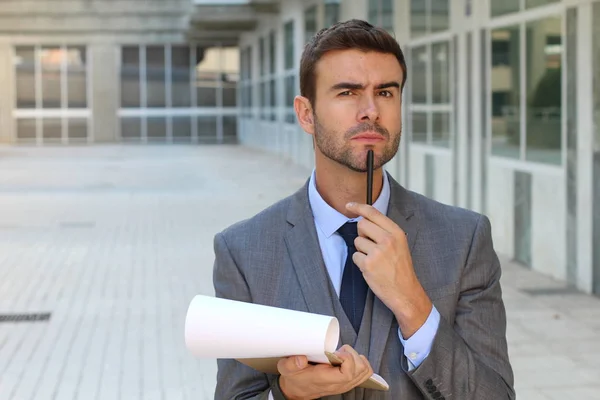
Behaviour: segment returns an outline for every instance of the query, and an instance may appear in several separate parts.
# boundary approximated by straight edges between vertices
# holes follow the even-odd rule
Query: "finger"
[[[385,238],[391,234],[384,229],[373,222],[363,218],[359,221],[357,226],[358,230],[358,235],[365,238],[369,239],[375,243],[382,243]]]
[[[359,370],[359,366],[362,362],[359,355],[352,347],[348,346],[343,351],[343,353],[346,358],[340,367],[340,371],[345,375],[349,377],[349,379],[354,380],[358,374],[360,375],[361,370]]]
[[[367,261],[367,255],[361,252],[356,252],[352,254],[352,259],[357,266],[361,271],[362,272],[366,270],[367,268],[366,259]]]
[[[306,356],[294,356],[283,358],[277,362],[277,368],[280,374],[286,376],[295,374],[303,370],[308,367],[308,361]]]
[[[371,240],[360,236],[356,238],[354,242],[356,250],[367,255],[373,251],[377,246],[377,244]]]
[[[382,228],[387,231],[391,233],[395,231],[399,228],[392,220],[385,215],[380,212],[374,207],[370,205],[358,203],[351,202],[346,205],[346,208],[350,211],[374,223]]]

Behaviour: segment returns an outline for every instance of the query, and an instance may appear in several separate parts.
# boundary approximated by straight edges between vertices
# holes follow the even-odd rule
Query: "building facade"
[[[233,29],[224,34],[215,35],[210,28],[204,29],[205,16],[212,10],[188,0],[2,0],[0,12],[0,143],[18,143],[51,144],[124,142],[224,143],[237,140],[237,87],[239,79],[239,56],[237,41],[240,30]]]
[[[242,34],[239,42],[241,57],[239,141],[244,144],[273,152],[310,168],[314,162],[311,138],[296,125],[292,106],[294,97],[299,93],[298,68],[304,43],[319,29],[336,21],[354,18],[366,19],[394,34],[407,56],[409,78],[403,100],[403,139],[397,156],[387,167],[388,172],[406,187],[445,203],[476,210],[490,216],[496,250],[531,268],[573,285],[586,292],[600,294],[600,1],[580,0],[281,0],[279,13],[259,18],[256,28]]]

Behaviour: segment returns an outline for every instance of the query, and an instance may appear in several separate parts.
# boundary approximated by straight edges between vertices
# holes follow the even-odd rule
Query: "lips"
[[[352,140],[369,141],[382,141],[385,139],[382,135],[374,133],[362,133],[353,137]]]

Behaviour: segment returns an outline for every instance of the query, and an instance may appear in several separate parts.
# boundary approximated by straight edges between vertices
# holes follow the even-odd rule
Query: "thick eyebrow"
[[[364,89],[364,85],[357,83],[345,82],[341,82],[336,84],[331,87],[331,91],[342,90],[340,89],[360,90]],[[400,89],[400,83],[393,81],[383,83],[376,86],[375,89],[377,90],[394,87]]]

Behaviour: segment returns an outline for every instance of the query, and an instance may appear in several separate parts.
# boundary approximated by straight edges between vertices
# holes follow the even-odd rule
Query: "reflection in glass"
[[[226,76],[229,74],[223,74],[223,79],[225,79],[221,82],[222,88],[222,107],[236,107],[237,101],[236,102],[237,90],[237,81],[230,78],[236,78],[231,76]]]
[[[414,38],[421,36],[424,36],[427,32],[427,24],[426,1],[424,0],[411,0],[410,7],[410,24],[411,36]]]
[[[135,138],[138,139],[142,137],[141,119],[138,117],[121,117],[121,138],[124,140]]]
[[[436,146],[446,147],[450,148],[450,140],[451,120],[449,112],[432,112],[432,144]]]
[[[433,33],[450,29],[450,15],[449,0],[431,0],[431,7],[430,20],[431,26],[430,31]]]
[[[527,77],[527,105],[526,156],[527,160],[556,164],[561,164],[562,134],[562,56],[563,48],[561,40],[562,28],[561,18],[554,17],[528,23],[526,27],[528,48],[526,65]]]
[[[121,56],[122,60],[121,69],[121,108],[138,108],[141,106],[140,97],[140,52],[138,46],[134,47],[123,47]]]
[[[17,47],[15,50],[15,58],[14,62],[16,70],[16,105],[18,109],[36,108],[36,92],[35,88],[36,84],[35,75],[35,52],[34,47]],[[18,132],[18,137],[21,138],[20,134]],[[23,130],[24,135],[27,130]],[[35,139],[35,129],[33,137]]]
[[[172,118],[172,133],[173,141],[184,142],[190,142],[192,135],[192,118],[189,116],[181,117],[177,116]]]
[[[510,13],[519,11],[520,7],[520,0],[490,0],[490,8],[492,17],[504,15]]]
[[[62,82],[61,69],[62,65],[65,59],[65,52],[59,47],[43,47],[40,52],[39,58],[42,74],[42,108],[61,108],[61,80]]]
[[[52,139],[57,140],[62,138],[62,120],[59,118],[44,118],[42,121],[42,136],[45,140]]]
[[[531,255],[532,215],[532,175],[526,172],[516,171],[514,173],[514,242],[515,260],[526,266],[531,267]]]
[[[451,102],[450,95],[450,47],[448,42],[443,42],[432,45],[432,102],[435,104],[448,104]]]
[[[17,119],[16,123],[17,125],[17,139],[21,140],[26,139],[24,140],[36,139],[36,124],[37,124],[35,119]]]
[[[427,121],[427,113],[423,112],[411,112],[412,124],[412,142],[419,142],[426,143],[427,141],[428,124]]]
[[[498,29],[491,31],[492,63],[491,77],[492,105],[492,153],[499,156],[516,158],[520,158],[520,136],[521,132],[520,119],[521,106],[520,101],[520,53],[519,26],[512,26]]]
[[[525,2],[525,6],[527,9],[549,4],[554,3],[560,2],[560,0],[526,0]]]
[[[164,46],[148,46],[146,49],[146,94],[147,107],[154,108],[164,108],[166,104],[165,50]]]
[[[270,65],[269,70],[270,74],[275,74],[276,70],[276,50],[275,52],[276,46],[276,38],[275,31],[271,31],[269,35],[269,67]]]
[[[88,120],[79,118],[69,118],[68,121],[68,135],[69,139],[86,139],[88,135]]]
[[[181,107],[191,107],[191,69],[190,48],[186,46],[173,46],[171,50],[171,77],[172,81],[171,86],[171,92],[172,106],[176,108]]]
[[[85,47],[68,47],[66,55],[67,75],[67,103],[69,108],[87,108],[87,56]]]
[[[380,11],[381,19],[381,27],[389,32],[393,32],[394,26],[393,20],[394,16],[393,4],[393,0],[381,0],[381,7]]]

